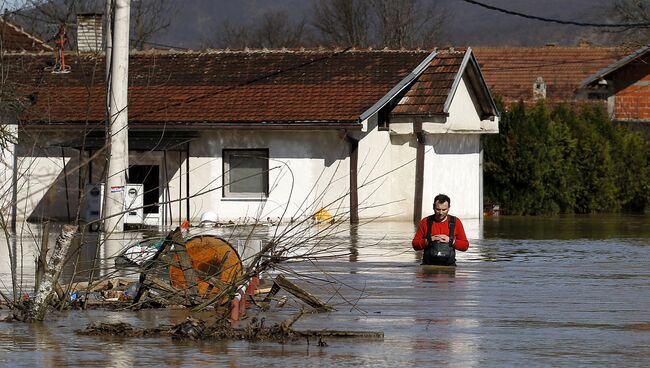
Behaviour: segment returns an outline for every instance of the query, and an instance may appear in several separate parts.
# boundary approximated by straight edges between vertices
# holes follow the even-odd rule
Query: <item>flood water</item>
[[[445,366],[452,367],[646,366],[650,360],[650,216],[590,216],[586,217],[511,217],[489,218],[472,232],[471,247],[467,253],[458,254],[458,267],[454,270],[428,269],[421,266],[409,244],[415,227],[411,223],[377,222],[363,225],[356,229],[341,227],[311,250],[324,250],[325,258],[312,262],[291,262],[267,276],[283,272],[288,277],[337,308],[336,312],[305,315],[293,326],[297,329],[331,329],[385,332],[384,340],[325,339],[327,346],[318,346],[315,341],[298,341],[286,344],[270,342],[177,342],[167,338],[113,338],[81,336],[75,332],[93,321],[125,322],[144,327],[181,322],[188,314],[183,310],[103,311],[70,311],[52,314],[44,324],[0,323],[0,365],[23,367],[45,366],[123,367],[140,366],[193,367],[206,366],[287,366],[341,367],[354,366],[405,367]],[[266,316],[269,320],[291,316],[302,304],[290,296],[284,309],[273,307]],[[1,276],[3,292],[11,281],[3,267]],[[110,251],[92,248],[86,252],[110,256]],[[2,263],[8,263],[7,251],[2,249]],[[262,236],[271,236],[275,228],[267,228]],[[25,256],[25,263],[33,262],[32,256]],[[0,310],[0,317],[6,316],[7,310]],[[258,312],[252,307],[249,317]]]

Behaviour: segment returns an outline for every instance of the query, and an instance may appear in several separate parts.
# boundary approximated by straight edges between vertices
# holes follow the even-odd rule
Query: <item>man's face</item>
[[[449,211],[449,203],[447,202],[435,202],[434,205],[434,214],[436,221],[442,221],[446,218]]]

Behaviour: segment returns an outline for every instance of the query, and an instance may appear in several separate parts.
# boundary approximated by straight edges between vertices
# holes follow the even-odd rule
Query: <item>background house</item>
[[[586,100],[602,101],[605,97],[602,92],[583,86],[582,81],[599,70],[615,62],[629,53],[627,49],[612,47],[592,47],[585,44],[579,47],[561,47],[557,46],[535,47],[477,47],[474,51],[481,67],[486,83],[495,97],[500,97],[507,105],[521,101],[530,104],[542,99],[551,104],[562,103],[579,103]]]
[[[172,225],[187,217],[196,223],[205,211],[215,211],[222,221],[256,218],[274,220],[310,216],[321,208],[353,219],[385,217],[411,220],[427,213],[434,195],[442,191],[453,197],[452,211],[459,216],[477,219],[481,218],[481,157],[480,134],[498,132],[498,115],[471,50],[407,51],[375,50],[255,50],[247,51],[170,52],[136,52],[131,55],[129,71],[129,181],[137,181],[145,186],[145,222],[155,225]],[[53,73],[46,68],[52,61],[52,55],[32,54],[9,54],[8,75],[18,88],[24,109],[19,117],[18,176],[18,217],[73,219],[80,204],[83,210],[88,185],[102,182],[104,165],[105,98],[103,58],[93,52],[68,57],[69,73]]]
[[[603,96],[607,101],[607,107],[609,115],[613,120],[631,129],[640,131],[650,138],[650,69],[649,65],[650,59],[650,46],[645,46],[606,66],[587,77],[581,83],[581,87]]]
[[[0,17],[0,50],[3,52],[13,51],[12,52],[28,51],[29,52],[50,51],[54,50],[52,46],[48,45],[41,39],[33,35],[26,32],[20,27],[8,21],[4,17]]]

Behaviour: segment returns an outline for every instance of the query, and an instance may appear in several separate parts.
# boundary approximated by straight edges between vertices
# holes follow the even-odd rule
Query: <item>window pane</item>
[[[262,158],[252,157],[244,153],[242,154],[232,154],[230,161],[230,193],[265,193],[264,179],[266,162]]]
[[[268,195],[268,151],[264,150],[247,150],[224,150],[224,167],[225,171],[224,178],[224,196],[231,196],[256,197]]]

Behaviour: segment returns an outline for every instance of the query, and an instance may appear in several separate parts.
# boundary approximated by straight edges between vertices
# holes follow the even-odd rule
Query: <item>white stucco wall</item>
[[[78,188],[78,151],[65,149],[62,153],[60,147],[41,150],[36,154],[29,156],[19,156],[17,163],[17,219],[46,218],[61,221],[73,220],[77,214],[79,193]]]
[[[463,218],[480,218],[482,213],[480,206],[481,198],[480,178],[481,174],[480,167],[480,136],[475,134],[435,134],[426,136],[425,164],[424,177],[423,202],[422,206],[424,214],[432,212],[433,198],[440,193],[447,194],[451,199],[450,213]]]
[[[198,222],[202,213],[206,211],[216,212],[220,221],[238,221],[269,218],[275,221],[281,217],[285,220],[303,218],[311,215],[322,207],[326,207],[329,212],[347,214],[349,201],[348,197],[349,179],[349,147],[347,142],[340,137],[336,131],[222,131],[206,134],[200,139],[191,143],[190,171],[191,218],[192,222]],[[223,149],[269,149],[269,184],[270,192],[268,198],[224,198],[223,193],[223,165],[222,154]],[[181,167],[183,183],[185,169]]]
[[[415,194],[415,172],[416,142],[415,135],[392,134],[374,129],[365,137],[360,146],[360,162],[362,154],[368,163],[359,169],[361,184],[368,177],[375,182],[359,190],[360,203],[363,199],[365,205],[362,217],[378,217],[409,221],[412,220]],[[431,213],[433,199],[437,194],[444,193],[452,198],[452,213],[464,218],[480,219],[482,212],[480,207],[481,199],[481,178],[480,134],[426,134],[425,142],[424,175],[422,205],[423,215]]]
[[[13,180],[14,154],[15,144],[9,142],[8,145],[0,150],[0,210],[6,220],[10,218],[13,196],[13,188],[12,184]],[[16,137],[17,125],[13,124],[8,124],[4,126],[4,130],[8,133]]]
[[[430,134],[443,133],[470,133],[483,134],[498,133],[498,117],[482,120],[480,117],[474,97],[470,90],[466,75],[464,75],[458,85],[452,96],[448,111],[448,116],[442,125],[439,121],[440,117],[432,121],[431,119],[423,121],[423,131]]]
[[[392,135],[387,131],[378,131],[376,121],[376,116],[372,116],[368,122],[369,130],[366,134],[360,135],[358,179],[359,185],[358,193],[359,197],[359,216],[363,219],[390,220],[403,220],[410,221],[412,217],[414,190],[415,160],[415,139],[413,135]]]
[[[349,143],[342,138],[337,131],[237,131],[233,130],[205,134],[190,144],[189,176],[190,220],[196,224],[205,211],[215,211],[221,221],[241,221],[255,218],[271,220],[309,217],[323,206],[331,213],[347,216],[349,211]],[[19,169],[18,219],[22,220],[30,217],[66,220],[69,206],[72,217],[76,216],[78,207],[79,151],[66,149],[62,155],[60,148],[40,149],[32,150],[32,148],[69,140],[71,131],[52,137],[43,137],[35,144],[24,144],[19,155],[18,165]],[[223,181],[222,149],[243,149],[269,149],[270,163],[269,183],[270,191],[268,198],[224,198],[222,189]],[[168,217],[168,224],[176,225],[187,216],[187,161],[185,152],[144,152],[130,151],[129,165],[156,165],[160,166],[159,181],[159,203],[170,201],[169,207],[160,207],[160,218]],[[102,156],[94,159],[92,183],[102,182],[103,160]],[[69,192],[66,198],[66,179]],[[64,164],[68,172],[64,176]],[[7,169],[4,174],[11,176]]]
[[[481,134],[498,132],[498,118],[482,120],[476,107],[476,101],[469,88],[464,76],[453,95],[449,108],[449,116],[433,116],[422,121],[422,126],[425,142],[424,176],[422,202],[423,217],[432,212],[433,198],[440,193],[448,194],[452,200],[451,213],[460,217],[472,224],[471,229],[473,235],[478,236],[480,220],[482,216],[482,162],[480,138]],[[369,131],[360,143],[360,156],[372,158],[378,163],[368,166],[367,171],[373,170],[372,176],[379,178],[386,173],[392,173],[384,180],[377,180],[377,184],[360,190],[360,198],[364,196],[367,203],[365,215],[371,217],[388,217],[392,219],[412,221],[415,193],[416,138],[413,118],[405,116],[391,118],[390,132],[377,130],[376,117],[372,116],[367,123]]]

